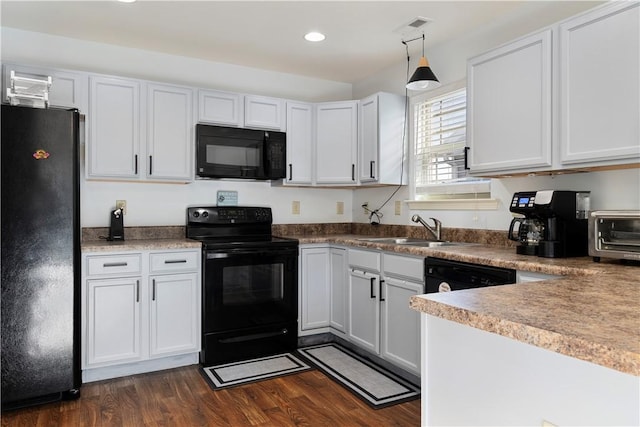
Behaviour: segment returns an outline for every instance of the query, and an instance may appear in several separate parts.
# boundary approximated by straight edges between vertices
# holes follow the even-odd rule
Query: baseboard
[[[189,354],[173,356],[131,363],[82,370],[82,381],[85,383],[126,376],[168,369],[191,365],[199,363],[199,353],[189,353]]]

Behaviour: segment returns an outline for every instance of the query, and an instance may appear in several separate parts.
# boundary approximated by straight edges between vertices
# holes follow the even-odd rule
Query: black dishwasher
[[[470,263],[426,257],[425,265],[426,293],[444,292],[507,284],[511,284],[516,282],[516,270]]]

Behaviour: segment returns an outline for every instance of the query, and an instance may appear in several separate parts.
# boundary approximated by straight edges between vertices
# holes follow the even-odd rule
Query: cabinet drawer
[[[348,256],[348,261],[350,266],[363,268],[371,271],[380,272],[380,254],[376,252],[349,249]]]
[[[108,275],[116,275],[141,274],[141,254],[135,253],[136,254],[103,256],[91,256],[87,257],[87,276]]]
[[[198,260],[200,255],[200,251],[188,251],[186,252],[174,252],[152,253],[150,255],[150,272],[153,273],[171,272],[182,271],[195,271],[198,267]]]
[[[389,275],[405,277],[417,280],[422,283],[424,280],[424,259],[397,255],[383,254],[383,263],[384,273]]]

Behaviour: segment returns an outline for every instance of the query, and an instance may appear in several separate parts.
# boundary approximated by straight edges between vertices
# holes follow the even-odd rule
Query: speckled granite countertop
[[[535,272],[567,276],[560,279],[490,287],[446,293],[420,295],[412,298],[410,304],[415,310],[508,337],[562,354],[640,377],[640,266],[625,266],[612,262],[594,263],[590,257],[549,259],[515,254],[515,249],[483,245],[430,248],[376,243],[357,240],[363,236],[345,235],[334,236],[287,236],[299,238],[301,244],[328,243],[392,251],[419,256],[428,256]]]
[[[129,251],[152,250],[182,249],[201,248],[201,242],[184,238],[179,239],[139,239],[120,241],[92,240],[82,242],[81,247],[82,252],[88,253],[99,252],[120,252]]]

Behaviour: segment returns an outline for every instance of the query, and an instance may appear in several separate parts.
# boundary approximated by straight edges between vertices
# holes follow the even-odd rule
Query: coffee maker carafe
[[[514,217],[511,222],[509,229],[508,236],[509,239],[517,242],[516,251],[518,254],[531,255],[538,255],[538,249],[539,243],[543,236],[544,226],[543,222],[535,218],[528,218],[524,216],[520,217]]]
[[[528,220],[526,228],[522,229],[524,224],[520,224],[521,229],[518,233],[518,240],[520,244],[517,249],[517,253],[537,254],[538,256],[552,258],[580,256],[585,256],[588,252],[588,213],[590,206],[590,191],[568,191],[546,190],[540,191],[518,192],[514,194],[509,208],[512,213],[519,214]],[[539,231],[539,237],[536,245],[535,233],[529,234],[530,229]],[[513,238],[513,233],[510,227],[509,237]],[[519,218],[515,218],[511,225],[513,227],[515,222]],[[526,245],[524,241],[523,233],[526,237]]]

